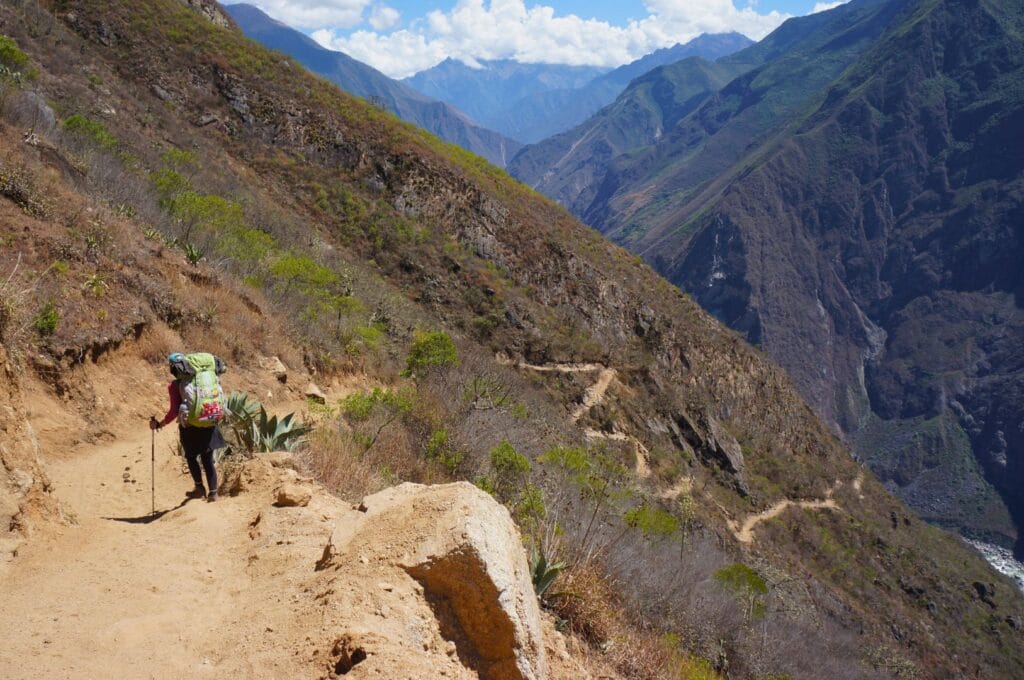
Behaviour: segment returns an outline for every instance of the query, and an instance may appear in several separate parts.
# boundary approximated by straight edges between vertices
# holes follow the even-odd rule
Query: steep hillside
[[[634,151],[654,144],[683,117],[691,112],[713,92],[721,88],[736,75],[737,69],[729,64],[717,64],[695,56],[654,70],[632,82],[629,87],[614,103],[574,129],[523,149],[507,166],[511,174],[573,210],[584,210],[603,196],[614,168]]]
[[[1020,411],[1022,325],[1020,320],[1021,184],[1024,150],[1020,142],[1022,56],[1020,3],[893,2],[851,25],[851,14],[872,9],[862,2],[824,14],[845,28],[803,59],[808,66],[794,72],[790,54],[722,88],[654,145],[622,153],[599,169],[584,166],[580,191],[572,195],[572,176],[548,182],[557,197],[608,235],[638,252],[715,314],[767,350],[787,368],[816,410],[846,433],[856,450],[889,485],[932,521],[1023,550],[1018,531],[1022,521]]]
[[[520,143],[474,124],[466,115],[446,103],[423,95],[415,90],[340,52],[327,50],[303,34],[272,19],[257,8],[247,4],[226,5],[225,10],[247,36],[270,48],[285,53],[313,72],[331,81],[346,91],[383,107],[402,119],[425,129],[445,140],[483,157],[502,168],[521,147]]]
[[[3,509],[33,521],[8,524],[8,546],[60,528],[60,506],[83,506],[73,491],[44,480],[45,469],[82,454],[63,445],[76,430],[102,444],[145,417],[149,396],[125,403],[122,394],[160,396],[165,386],[153,378],[171,349],[204,348],[230,360],[236,386],[269,403],[304,392],[311,377],[329,394],[343,384],[349,397],[309,403],[317,425],[298,462],[332,491],[351,501],[401,482],[472,480],[510,507],[528,546],[568,566],[538,575],[558,578],[543,600],[573,640],[624,678],[695,675],[822,677],[1011,677],[1021,668],[1023,597],[962,542],[921,522],[859,467],[798,396],[784,373],[643,264],[493,167],[344,93],[176,0],[64,0],[47,5],[2,6],[3,113],[0,271],[14,302],[5,306],[3,343],[10,367],[3,423],[19,440],[4,443]],[[249,567],[285,579],[317,578],[306,565],[301,572]],[[408,573],[427,585],[445,581],[414,566]],[[332,616],[359,604],[339,594]],[[486,663],[458,658],[479,678]],[[370,562],[387,547],[374,545],[363,556]],[[320,617],[294,618],[319,631]],[[461,640],[459,630],[441,629],[444,639]],[[392,595],[375,594],[389,608]]]
[[[515,177],[557,200],[586,221],[621,242],[635,241],[649,220],[635,214],[650,203],[659,206],[680,200],[676,195],[718,174],[749,152],[749,147],[779,133],[793,116],[802,112],[826,85],[870,46],[887,27],[897,3],[874,0],[859,0],[832,11],[789,20],[762,41],[712,64],[695,58],[655,71],[633,83],[614,104],[571,131],[522,150],[508,168]]]

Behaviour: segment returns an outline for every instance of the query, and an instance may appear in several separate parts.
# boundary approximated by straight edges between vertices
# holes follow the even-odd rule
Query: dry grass
[[[183,344],[180,336],[162,322],[158,322],[149,325],[135,343],[134,352],[140,357],[152,364],[161,364],[166,361],[169,354],[180,349]]]
[[[621,591],[610,579],[605,568],[596,562],[585,562],[568,569],[558,583],[556,595],[551,598],[552,608],[555,614],[567,622],[568,631],[581,639],[600,654],[603,662],[614,668],[626,678],[641,680],[678,680],[684,676],[680,674],[679,659],[673,644],[654,632],[642,628],[627,620],[625,604],[620,595]]]
[[[398,423],[383,432],[369,449],[356,439],[353,431],[336,416],[323,417],[311,437],[308,446],[301,456],[307,472],[333,492],[346,499],[353,501],[404,481],[423,483],[451,481],[442,469],[428,461],[422,453],[422,443],[405,427]]]
[[[354,501],[384,488],[388,485],[370,462],[359,458],[359,447],[352,438],[351,432],[322,426],[317,428],[311,436],[308,447],[300,454],[299,458],[307,472],[334,493],[347,500]]]

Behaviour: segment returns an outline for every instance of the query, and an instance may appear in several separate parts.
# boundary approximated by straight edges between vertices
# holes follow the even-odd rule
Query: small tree
[[[596,523],[602,511],[612,508],[632,496],[632,492],[626,487],[628,472],[626,468],[603,448],[591,450],[581,447],[555,447],[544,453],[540,458],[541,462],[553,465],[560,469],[578,489],[582,500],[593,505],[579,544],[581,560],[593,552],[593,546],[590,545]]]
[[[443,331],[416,331],[407,359],[406,368],[402,375],[415,379],[422,376],[432,368],[454,366],[458,364],[458,354],[454,343],[451,337]]]
[[[742,563],[734,563],[716,571],[714,577],[717,582],[735,595],[744,608],[744,616],[748,622],[763,618],[766,612],[765,597],[769,591],[767,583],[758,573],[748,566]]]
[[[490,450],[490,456],[491,476],[482,480],[481,486],[495,495],[498,499],[507,504],[513,504],[526,484],[527,476],[531,468],[530,462],[524,455],[517,451],[508,440],[504,440],[499,444]]]
[[[356,423],[368,423],[376,417],[368,432],[355,433],[355,438],[363,447],[364,454],[375,444],[385,429],[411,410],[413,406],[413,396],[407,392],[375,388],[370,392],[352,394],[341,402],[342,412],[349,421]]]

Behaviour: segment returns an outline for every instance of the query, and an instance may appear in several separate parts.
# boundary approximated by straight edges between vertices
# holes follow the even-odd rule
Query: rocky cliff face
[[[1022,147],[1016,140],[1024,104],[1012,85],[1024,64],[1001,10],[957,2],[927,8],[909,7],[905,34],[895,29],[848,76],[829,88],[824,105],[801,125],[793,142],[782,146],[741,180],[733,181],[706,218],[696,220],[684,255],[664,268],[669,276],[780,359],[818,409],[851,436],[859,452],[926,517],[980,534],[991,532],[1013,540],[1021,520],[1021,442],[1018,430],[1022,325],[1020,306],[1021,203]],[[986,489],[996,487],[1015,520],[1012,524],[996,499]]]
[[[962,2],[876,4],[855,2],[814,21],[832,23],[811,28],[829,38],[797,58],[792,52],[730,83],[683,120],[661,141],[613,169],[596,198],[570,205],[606,233],[640,253],[709,310],[767,350],[785,366],[816,410],[840,429],[882,478],[932,521],[1012,542],[1021,523],[1019,401],[1021,276],[1015,263],[1021,251],[1021,95],[1020,6]],[[777,76],[803,72],[799,82]]]

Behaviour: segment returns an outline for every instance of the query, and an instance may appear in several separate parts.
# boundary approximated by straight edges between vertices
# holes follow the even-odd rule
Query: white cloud
[[[814,14],[836,8],[841,5],[845,4],[849,0],[840,0],[833,2],[819,2],[815,4],[810,13],[810,14]]]
[[[260,9],[270,16],[292,27],[300,29],[322,29],[328,27],[343,29],[353,28],[362,22],[365,8],[370,4],[371,0],[246,0]]]
[[[372,9],[368,20],[372,28],[376,31],[381,31],[389,29],[397,25],[401,15],[396,9],[385,5],[375,5]]]
[[[396,78],[406,77],[450,57],[472,64],[481,59],[511,58],[524,63],[556,63],[580,65],[618,66],[636,59],[656,49],[692,39],[703,32],[737,31],[758,40],[789,17],[776,11],[760,14],[751,6],[737,8],[733,0],[644,0],[647,16],[619,27],[597,19],[583,19],[575,15],[557,15],[552,7],[536,4],[527,6],[526,0],[459,0],[450,11],[435,10],[406,28],[387,32],[398,21],[397,12],[386,6],[374,6],[370,18],[372,30],[345,31],[352,25],[321,24],[312,36],[325,47],[340,50]],[[314,0],[262,0],[266,3],[312,6]],[[366,4],[370,1],[346,0],[352,5]],[[394,21],[384,26],[392,16],[386,10],[394,12]],[[334,0],[334,4],[344,4],[345,0]]]

